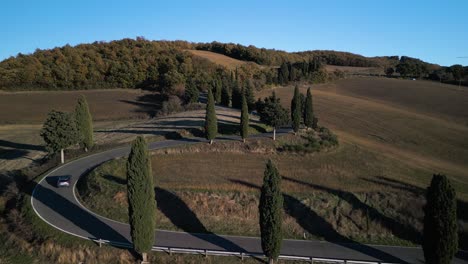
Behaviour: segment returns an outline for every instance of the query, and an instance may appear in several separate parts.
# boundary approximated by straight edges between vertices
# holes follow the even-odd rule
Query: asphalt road
[[[105,218],[90,211],[79,203],[75,195],[75,184],[80,177],[95,167],[108,160],[128,155],[130,147],[123,147],[88,156],[68,163],[52,171],[35,187],[31,199],[32,206],[39,217],[52,226],[66,233],[86,239],[101,239],[124,243],[130,243],[129,225]],[[354,243],[350,244],[339,244],[321,241],[291,240],[283,240],[281,255],[288,255],[323,258],[386,262],[395,263],[424,263],[423,251],[419,248],[367,245]],[[155,231],[155,246],[242,252],[262,254],[259,238],[251,237],[227,236],[212,234],[199,234],[159,230]],[[202,139],[181,139],[150,143],[148,148],[153,149],[165,148],[183,144],[191,144],[206,141]],[[55,182],[57,176],[70,175],[73,188],[55,188]],[[468,263],[468,254],[461,251],[452,263]],[[226,140],[233,139],[227,136]]]

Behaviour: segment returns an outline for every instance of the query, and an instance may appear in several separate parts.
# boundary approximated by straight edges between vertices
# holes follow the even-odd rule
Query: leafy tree
[[[461,81],[464,74],[463,75],[463,71],[464,73],[463,66],[458,64],[457,65],[453,65],[449,67],[449,71],[453,74],[454,79],[459,81],[459,84],[461,84]]]
[[[186,104],[187,103],[194,103],[198,102],[199,98],[199,91],[195,84],[194,80],[191,78],[189,78],[186,83],[185,90],[185,95],[184,95]]]
[[[242,97],[242,107],[240,125],[240,133],[244,143],[245,143],[246,138],[248,137],[249,129],[249,115],[247,101],[245,94]]]
[[[307,92],[304,109],[304,123],[307,128],[309,128],[313,127],[314,119],[314,114],[312,101],[311,88],[309,87],[307,91]]]
[[[427,202],[425,208],[423,242],[423,247],[425,259],[427,264],[449,264],[455,254],[458,250],[456,194],[447,177],[443,175],[434,175],[430,185],[427,190],[426,197]]]
[[[295,133],[299,131],[301,120],[302,112],[302,108],[300,94],[298,85],[295,85],[294,95],[291,102],[291,114],[292,126]]]
[[[153,179],[151,171],[151,166],[150,157],[148,151],[147,144],[143,137],[139,136],[134,141],[126,164],[127,174],[127,191],[128,195],[130,233],[133,241],[134,250],[142,255],[143,261],[147,261],[147,252],[151,250],[154,242],[156,208],[156,204]]]
[[[218,131],[217,123],[217,119],[215,110],[215,106],[214,99],[211,89],[209,89],[208,92],[208,99],[206,108],[205,125],[205,131],[206,139],[210,140],[210,144],[212,144],[213,140],[216,136]]]
[[[227,85],[223,85],[221,93],[221,104],[224,106],[229,107],[231,104],[231,94],[228,86]]]
[[[389,67],[387,68],[386,68],[385,72],[388,77],[389,75],[389,77],[393,75],[395,71],[393,67]]]
[[[64,164],[64,149],[68,147],[77,143],[79,138],[78,131],[76,127],[76,120],[72,114],[52,110],[48,115],[46,120],[44,123],[40,134],[46,144],[46,148],[49,153],[57,153],[59,150],[61,154],[61,163]]]
[[[289,121],[289,115],[288,111],[281,106],[279,97],[278,99],[274,91],[271,96],[264,99],[264,101],[259,100],[256,105],[258,113],[259,113],[261,121],[266,124],[273,127],[273,140],[276,140],[276,129],[287,124]]]
[[[92,117],[90,113],[87,101],[83,94],[78,100],[75,109],[76,126],[79,134],[79,142],[81,147],[84,148],[86,152],[93,147],[94,143],[93,136],[93,128]]]
[[[280,186],[281,182],[281,178],[277,169],[271,160],[266,163],[266,168],[264,172],[264,176],[259,206],[261,239],[261,244],[264,254],[269,258],[269,262],[272,263],[277,259],[280,253],[282,238],[282,228],[281,230],[282,222],[283,198]]]

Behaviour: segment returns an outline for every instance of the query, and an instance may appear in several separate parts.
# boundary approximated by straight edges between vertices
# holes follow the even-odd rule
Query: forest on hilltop
[[[135,88],[152,89],[168,95],[182,95],[188,80],[195,82],[198,89],[205,90],[217,80],[232,79],[233,73],[223,67],[186,51],[195,49],[216,52],[239,60],[250,61],[263,66],[258,68],[253,64],[242,65],[235,73],[237,82],[249,80],[257,90],[268,84],[283,84],[300,81],[324,82],[334,77],[322,69],[323,64],[329,65],[382,68],[389,75],[397,73],[405,77],[422,77],[447,82],[466,83],[468,68],[458,65],[443,67],[405,56],[367,57],[346,52],[322,51],[288,52],[229,43],[192,43],[184,41],[151,41],[139,37],[135,39],[125,39],[108,42],[96,42],[89,44],[81,44],[73,47],[69,45],[46,50],[37,50],[29,55],[20,54],[0,62],[0,89],[11,90],[69,90],[107,88]]]

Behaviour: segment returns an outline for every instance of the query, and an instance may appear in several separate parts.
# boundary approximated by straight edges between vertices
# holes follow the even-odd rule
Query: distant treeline
[[[325,51],[288,52],[235,44],[211,43],[192,43],[184,41],[151,41],[138,37],[138,38],[107,42],[96,42],[89,44],[83,44],[72,47],[68,45],[48,50],[36,50],[33,54],[27,55],[20,54],[0,62],[0,89],[17,90],[32,90],[36,89],[51,90],[110,88],[136,88],[153,89],[168,95],[183,95],[186,84],[189,80],[201,91],[213,86],[213,82],[229,78],[232,74],[229,70],[206,59],[194,55],[186,51],[190,49],[208,50],[241,60],[254,62],[263,66],[259,67],[252,63],[240,66],[235,72],[239,82],[249,81],[256,90],[268,84],[283,84],[300,81],[323,82],[338,76],[328,73],[323,69],[325,64],[344,66],[375,67],[385,69],[389,75],[397,72],[404,76],[412,76],[425,77],[441,81],[452,82],[466,79],[467,69],[457,65],[447,68],[442,67],[404,56],[374,57],[370,58],[345,52]]]

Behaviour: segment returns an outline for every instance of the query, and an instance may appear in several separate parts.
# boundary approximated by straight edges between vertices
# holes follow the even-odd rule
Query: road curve
[[[123,147],[95,154],[69,162],[55,169],[46,175],[34,188],[31,198],[32,207],[38,216],[48,224],[66,233],[85,239],[100,239],[124,243],[130,243],[131,239],[128,225],[95,214],[80,204],[75,195],[75,186],[78,179],[92,169],[108,160],[128,155],[131,147]],[[320,241],[292,240],[283,240],[281,255],[287,255],[309,257],[399,263],[425,263],[421,248],[367,245],[361,244],[338,244]],[[155,235],[155,246],[223,251],[242,252],[258,254],[262,254],[259,238],[252,237],[230,236],[211,234],[201,234],[156,230]],[[190,144],[206,141],[202,139],[180,139],[149,143],[149,149],[157,149],[171,147],[183,144]],[[54,177],[70,175],[73,188],[56,188]],[[459,257],[455,259],[452,263],[468,263],[468,255],[462,252]],[[233,139],[232,136],[224,139]],[[285,133],[285,129],[279,133]]]

